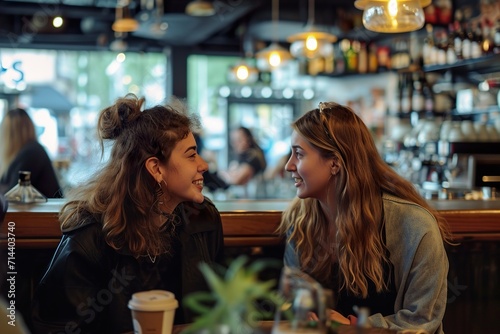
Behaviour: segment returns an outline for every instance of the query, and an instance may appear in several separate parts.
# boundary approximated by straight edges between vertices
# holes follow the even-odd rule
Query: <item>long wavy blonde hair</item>
[[[28,143],[37,140],[34,123],[26,111],[21,108],[16,108],[8,111],[3,120],[0,127],[0,177],[6,172],[9,166],[22,148]]]
[[[387,288],[383,273],[383,264],[388,261],[385,255],[381,231],[383,211],[382,193],[387,193],[418,204],[430,211],[436,218],[442,236],[445,241],[451,240],[445,221],[419,194],[414,185],[399,175],[383,161],[377,150],[372,135],[364,123],[350,108],[332,102],[320,104],[321,109],[315,109],[308,112],[292,124],[293,129],[302,136],[326,158],[335,158],[340,166],[336,187],[330,195],[336,200],[335,236],[332,241],[330,223],[321,208],[318,200],[310,198],[304,199],[295,198],[283,214],[279,230],[283,234],[289,232],[288,239],[295,241],[296,249],[299,255],[302,269],[315,277],[321,282],[328,282],[332,277],[332,262],[338,262],[341,287],[358,296],[367,297],[369,280],[373,282],[378,292]]]
[[[161,163],[167,163],[176,143],[184,138],[200,124],[196,117],[187,117],[188,111],[182,101],[174,99],[170,105],[153,107],[142,111],[145,100],[130,94],[117,100],[115,104],[101,111],[98,121],[98,136],[101,147],[104,151],[104,140],[114,140],[111,155],[104,167],[89,181],[68,194],[71,199],[61,210],[60,219],[62,229],[72,229],[84,223],[86,215],[90,214],[102,223],[106,241],[114,249],[127,249],[136,257],[147,255],[154,256],[169,252],[170,246],[167,239],[158,233],[158,226],[151,221],[155,206],[158,200],[157,183],[145,167],[146,160],[151,157],[157,157]]]

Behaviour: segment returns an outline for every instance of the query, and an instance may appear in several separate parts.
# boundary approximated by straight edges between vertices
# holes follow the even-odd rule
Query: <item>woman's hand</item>
[[[334,310],[328,308],[327,313],[330,319],[331,320],[341,324],[348,325],[350,325],[350,320],[342,315],[342,314]]]
[[[331,309],[327,309],[327,313],[329,318],[333,321],[344,325],[350,325],[350,320],[342,315],[342,314],[338,312]],[[308,317],[309,315],[308,320],[319,321],[318,315],[313,312],[309,312]]]

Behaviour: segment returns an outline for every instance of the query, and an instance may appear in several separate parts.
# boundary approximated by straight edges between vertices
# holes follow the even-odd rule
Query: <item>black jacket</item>
[[[176,312],[175,323],[192,322],[192,314],[182,306],[182,298],[193,291],[206,290],[206,282],[198,268],[200,261],[211,263],[223,261],[223,236],[220,216],[216,208],[208,199],[201,204],[191,203],[182,203],[174,211],[181,219],[181,223],[176,228],[178,238],[174,243],[173,256],[161,256],[153,260],[147,256],[138,259],[126,253],[113,250],[103,239],[102,226],[95,217],[89,216],[82,227],[69,231],[65,231],[53,258],[35,293],[32,315],[35,333],[120,333],[133,331],[131,313],[127,305],[133,293],[146,290],[161,289],[174,292],[180,304]]]

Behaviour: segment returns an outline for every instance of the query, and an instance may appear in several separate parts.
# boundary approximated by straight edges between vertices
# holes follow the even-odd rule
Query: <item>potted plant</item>
[[[272,317],[275,307],[281,302],[275,289],[276,280],[261,281],[258,275],[264,269],[278,262],[271,260],[257,260],[248,264],[248,257],[240,256],[231,263],[228,268],[218,273],[204,262],[199,266],[208,284],[211,291],[195,292],[185,297],[184,302],[187,307],[201,315],[181,333],[186,334],[251,334],[258,326],[260,320]],[[258,305],[264,301],[273,307],[269,307],[265,310]]]

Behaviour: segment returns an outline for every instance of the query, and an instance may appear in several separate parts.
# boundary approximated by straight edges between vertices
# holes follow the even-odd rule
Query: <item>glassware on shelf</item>
[[[19,171],[19,177],[18,184],[15,186],[5,194],[6,199],[11,203],[40,203],[47,202],[47,198],[41,193],[33,186],[31,184],[31,171]]]

